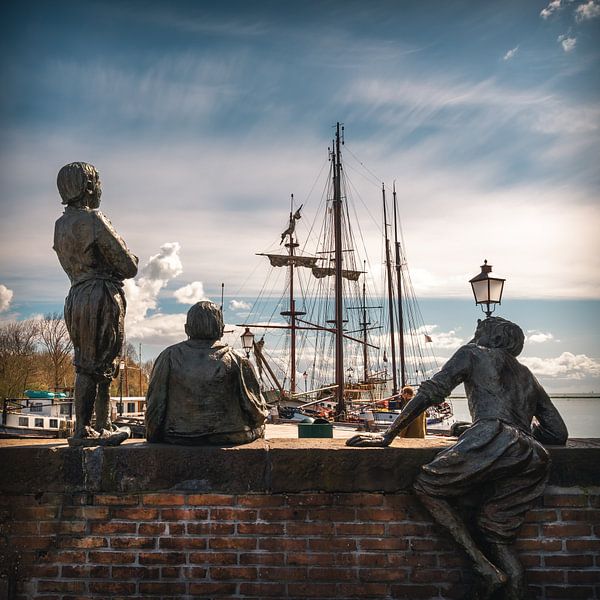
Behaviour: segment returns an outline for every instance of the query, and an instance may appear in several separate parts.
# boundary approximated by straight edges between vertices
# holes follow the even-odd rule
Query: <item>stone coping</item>
[[[260,440],[247,445],[227,448],[176,446],[131,440],[118,447],[71,448],[63,441],[47,440],[43,442],[3,441],[0,445],[0,463],[2,467],[0,490],[1,494],[56,493],[132,493],[168,490],[213,493],[226,493],[373,492],[393,493],[409,489],[420,467],[428,462],[441,450],[454,442],[451,438],[429,438],[424,440],[397,439],[389,448],[349,448],[341,439],[280,439]],[[567,447],[549,447],[553,462],[549,484],[563,487],[600,485],[600,443],[596,440],[569,440]]]

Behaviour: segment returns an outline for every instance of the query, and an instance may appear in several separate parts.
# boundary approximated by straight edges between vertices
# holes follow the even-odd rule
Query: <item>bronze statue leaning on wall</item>
[[[435,520],[448,531],[473,562],[479,578],[473,598],[486,599],[502,597],[506,600],[521,600],[527,597],[524,570],[512,545],[529,509],[542,494],[549,474],[550,458],[542,444],[565,445],[568,435],[565,424],[546,393],[530,371],[516,360],[523,347],[524,337],[522,330],[515,324],[498,317],[490,317],[479,322],[473,341],[459,349],[436,375],[422,383],[417,394],[383,435],[357,435],[347,441],[350,446],[388,446],[400,431],[431,405],[442,402],[457,385],[464,383],[473,425],[462,434],[455,445],[439,453],[433,461],[423,467],[414,484],[416,494]],[[484,542],[483,551],[477,544],[453,504],[459,500],[468,500],[477,506],[476,527]],[[533,417],[538,421],[532,426]]]
[[[215,445],[231,445],[247,443],[264,436],[265,422],[268,411],[251,363],[220,340],[224,329],[222,310],[212,302],[204,301],[196,304],[189,310],[185,327],[188,340],[167,348],[157,358],[152,373],[147,394],[146,423],[146,437],[149,442],[164,442],[176,444]]]
[[[129,437],[128,428],[118,429],[110,421],[110,384],[118,369],[117,357],[120,353],[123,341],[126,302],[123,290],[123,280],[137,275],[138,259],[129,250],[108,219],[98,210],[101,194],[101,185],[97,169],[88,163],[76,162],[65,166],[58,172],[57,185],[66,211],[55,223],[54,247],[61,265],[70,279],[71,288],[65,303],[65,320],[74,348],[74,363],[76,370],[75,393],[76,431],[69,441],[70,445],[117,445]],[[91,427],[94,408],[96,413],[95,427]]]

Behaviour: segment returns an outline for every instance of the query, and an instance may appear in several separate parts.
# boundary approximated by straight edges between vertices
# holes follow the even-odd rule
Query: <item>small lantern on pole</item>
[[[247,326],[244,332],[240,337],[242,341],[242,346],[246,354],[247,358],[249,358],[250,354],[254,344],[254,335]]]
[[[470,280],[476,304],[480,304],[487,317],[491,316],[495,309],[495,304],[501,304],[501,301],[505,279],[489,276],[492,270],[492,266],[487,264],[487,260],[484,260],[484,264],[481,267],[481,272]]]

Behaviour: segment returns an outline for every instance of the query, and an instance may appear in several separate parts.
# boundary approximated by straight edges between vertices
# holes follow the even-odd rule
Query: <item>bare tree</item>
[[[54,389],[59,388],[64,382],[71,363],[71,354],[73,347],[65,322],[61,314],[56,312],[45,315],[43,319],[39,322],[39,336],[41,344],[47,353],[52,367],[52,376]]]
[[[39,321],[31,319],[23,321],[13,321],[0,324],[0,397],[13,397],[20,396],[27,387],[35,367],[35,358],[37,338],[39,330]]]

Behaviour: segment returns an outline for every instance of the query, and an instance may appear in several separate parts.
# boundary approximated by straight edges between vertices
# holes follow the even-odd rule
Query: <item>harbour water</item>
[[[566,396],[552,396],[552,401],[562,416],[567,426],[570,438],[600,438],[600,397],[596,395],[592,395],[583,397],[579,396],[570,397]],[[454,416],[457,421],[471,421],[466,398],[462,397],[452,397],[451,400],[454,412]]]

